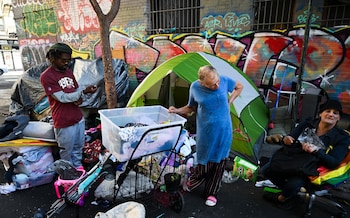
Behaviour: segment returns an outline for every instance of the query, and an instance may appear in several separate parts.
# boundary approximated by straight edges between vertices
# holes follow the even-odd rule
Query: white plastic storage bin
[[[181,126],[183,126],[186,121],[186,119],[174,113],[169,113],[167,109],[161,106],[145,106],[143,107],[120,108],[112,109],[107,109],[99,110],[102,128],[102,140],[103,146],[107,149],[116,157],[118,161],[122,162],[126,161],[157,152],[169,150],[174,147],[181,132]],[[147,135],[141,143],[140,141],[142,134],[151,129],[152,129]],[[161,127],[165,127],[157,130],[152,130]],[[181,125],[173,127],[176,123]]]

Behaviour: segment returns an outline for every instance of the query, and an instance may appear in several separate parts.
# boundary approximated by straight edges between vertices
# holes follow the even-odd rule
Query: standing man
[[[217,194],[221,186],[221,182],[226,163],[226,160],[229,155],[232,141],[232,126],[230,114],[230,104],[239,96],[243,89],[243,85],[239,82],[235,81],[228,77],[219,75],[214,67],[208,65],[200,68],[198,72],[198,80],[192,83],[190,87],[189,101],[187,105],[180,108],[176,108],[172,106],[169,107],[169,113],[186,114],[196,111],[196,124],[197,128],[196,147],[197,160],[198,164],[195,169],[194,173],[191,174],[187,182],[184,183],[184,190],[191,191],[205,182],[206,206],[215,206],[217,202]]]
[[[85,141],[85,120],[79,106],[82,102],[81,94],[94,93],[98,88],[94,85],[89,86],[84,89],[79,87],[73,73],[68,67],[71,60],[72,49],[67,45],[63,43],[57,43],[50,47],[46,57],[47,57],[51,64],[40,76],[40,80],[48,97],[54,123],[54,130],[57,142],[60,149],[60,158],[71,162],[73,166],[77,168],[82,167],[82,151]]]

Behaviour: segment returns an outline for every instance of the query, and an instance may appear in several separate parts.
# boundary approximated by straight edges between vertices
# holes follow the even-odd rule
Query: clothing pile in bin
[[[47,173],[47,167],[53,163],[52,149],[49,147],[38,147],[22,147],[17,151],[7,152],[8,155],[12,155],[9,157],[4,157],[8,160],[1,160],[8,163],[7,170],[5,174],[5,177],[8,183],[15,185],[16,189],[24,189],[48,183],[52,181],[55,173]]]
[[[53,128],[51,124],[42,122],[29,122],[29,115],[16,115],[6,118],[4,123],[0,127],[0,142],[2,143],[0,147],[0,160],[3,164],[6,171],[5,174],[6,184],[0,186],[0,191],[3,195],[18,189],[24,189],[44,184],[51,182],[54,176],[54,173],[47,173],[46,169],[53,161],[52,150],[50,146],[31,146],[19,143],[21,146],[16,146],[17,140],[21,140],[25,136],[32,136],[38,138],[46,137],[54,140]]]

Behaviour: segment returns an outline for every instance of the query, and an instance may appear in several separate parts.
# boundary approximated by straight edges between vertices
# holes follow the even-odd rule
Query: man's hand
[[[93,93],[97,90],[97,86],[95,85],[91,85],[87,87],[86,87],[84,91],[83,90],[83,94],[92,93]]]
[[[81,97],[80,96],[79,100],[75,101],[74,103],[75,105],[79,105],[82,104],[83,101]]]
[[[309,153],[317,152],[319,148],[315,145],[310,143],[302,143],[302,146],[303,150]]]

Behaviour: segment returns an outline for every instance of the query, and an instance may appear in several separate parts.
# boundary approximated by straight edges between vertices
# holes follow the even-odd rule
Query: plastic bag
[[[316,129],[310,128],[307,127],[300,136],[299,135],[298,141],[302,143],[307,143],[312,144],[316,146],[321,149],[325,150],[326,149],[325,146],[318,136],[316,134]]]

